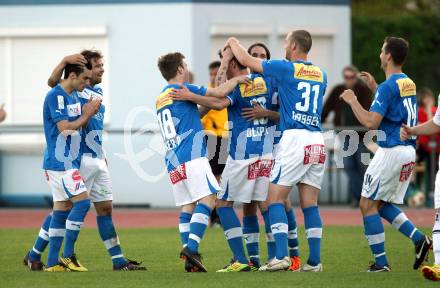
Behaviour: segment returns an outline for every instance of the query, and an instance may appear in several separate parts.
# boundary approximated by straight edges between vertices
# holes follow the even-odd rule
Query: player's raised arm
[[[383,116],[379,113],[365,110],[362,106],[357,99],[357,97],[351,89],[347,89],[340,95],[340,99],[344,100],[348,104],[350,105],[355,116],[360,123],[365,127],[371,130],[377,129],[382,121]]]
[[[69,55],[63,58],[62,60],[54,69],[48,80],[48,84],[51,88],[52,87],[56,86],[60,81],[64,70],[67,64],[72,64],[85,65],[87,62],[83,55],[79,54],[72,54],[74,55]]]
[[[181,86],[181,89],[173,89],[169,94],[173,100],[182,101],[190,101],[192,102],[210,109],[221,110],[225,108],[230,105],[230,101],[227,97],[222,98],[207,96],[203,96],[193,93],[185,86]]]
[[[97,99],[93,100],[91,100],[87,103],[82,106],[82,113],[80,117],[74,121],[62,120],[56,123],[58,130],[65,136],[67,136],[73,133],[73,132],[86,125],[91,117],[97,113],[101,104],[101,100]]]
[[[210,96],[214,97],[223,98],[227,96],[238,84],[245,83],[249,84],[252,82],[248,76],[246,75],[241,75],[233,78],[229,80],[217,87],[213,88],[208,88],[206,92],[206,96]]]
[[[262,59],[254,57],[251,56],[247,51],[239,42],[236,38],[232,37],[227,40],[226,46],[230,47],[234,55],[240,63],[244,66],[248,67],[253,71],[258,73],[262,73],[263,71],[262,63]]]
[[[228,48],[219,53],[221,58],[221,64],[218,70],[215,80],[215,87],[219,86],[227,81],[227,72],[229,64],[233,57],[234,57],[230,48]]]

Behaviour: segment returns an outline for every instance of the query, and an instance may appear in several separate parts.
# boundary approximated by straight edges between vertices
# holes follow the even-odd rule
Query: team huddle
[[[189,84],[189,72],[184,55],[178,52],[160,56],[157,66],[167,83],[156,100],[157,117],[166,150],[165,161],[176,204],[181,207],[179,229],[182,247],[180,254],[187,272],[208,272],[199,254],[199,245],[205,233],[212,212],[215,208],[233,257],[231,261],[217,272],[282,271],[323,272],[321,254],[322,222],[318,206],[318,199],[325,170],[326,152],[321,125],[322,102],[327,86],[327,74],[308,60],[308,54],[312,47],[312,37],[306,30],[294,30],[285,37],[285,60],[271,60],[268,48],[262,43],[253,44],[247,51],[236,38],[229,38],[220,53],[221,63],[213,88]],[[32,270],[57,271],[87,271],[75,254],[75,243],[92,201],[96,209],[99,234],[111,257],[114,270],[146,270],[139,263],[124,257],[112,220],[112,190],[101,139],[105,108],[102,102],[103,93],[99,86],[104,72],[101,53],[89,50],[67,57],[55,68],[48,83],[52,88],[45,98],[43,111],[46,146],[43,168],[54,199],[53,212],[45,219],[33,248],[27,254],[23,262]],[[366,237],[375,260],[367,272],[391,272],[385,249],[385,236],[382,217],[414,243],[416,255],[413,268],[418,269],[426,259],[430,249],[434,247],[435,265],[421,268],[428,279],[440,279],[440,217],[437,213],[432,239],[418,230],[395,204],[402,204],[415,163],[415,135],[440,133],[440,110],[432,122],[417,126],[416,84],[401,71],[410,46],[403,38],[387,37],[380,53],[381,67],[388,78],[379,86],[368,72],[360,73],[375,97],[369,112],[362,108],[352,90],[345,90],[339,98],[348,104],[361,124],[370,130],[382,130],[385,136],[377,141],[378,148],[365,174],[360,206],[363,217]],[[229,124],[229,148],[225,168],[218,183],[209,165],[205,134],[200,119],[211,109],[220,110],[227,108]],[[297,185],[309,250],[307,260],[301,265],[296,220],[288,197],[293,187]],[[260,261],[258,209],[263,216],[267,243],[268,261]],[[233,207],[235,201],[244,205],[243,227]],[[41,260],[41,254],[49,244],[48,258],[45,268]],[[440,193],[436,189],[435,208],[440,210]],[[64,250],[60,255],[61,244],[64,240]]]

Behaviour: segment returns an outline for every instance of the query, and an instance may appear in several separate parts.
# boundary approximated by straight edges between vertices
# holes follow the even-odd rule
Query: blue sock
[[[195,208],[194,212],[191,218],[190,225],[190,229],[187,244],[188,249],[193,252],[198,252],[199,244],[203,236],[207,226],[208,226],[209,220],[212,210],[211,208],[200,202]]]
[[[192,214],[184,212],[181,212],[179,218],[179,230],[181,241],[183,247],[187,246],[188,239],[190,231],[190,223],[192,215]]]
[[[231,207],[221,207],[216,210],[220,219],[221,224],[224,230],[224,233],[227,240],[230,248],[234,256],[234,259],[238,261],[243,264],[247,264],[248,262],[245,253],[243,243],[243,233],[240,222],[233,208]]]
[[[379,214],[375,214],[373,215],[367,216],[363,218],[364,220],[365,235],[367,239],[369,245],[375,259],[375,264],[382,266],[387,266],[388,264],[385,251],[385,237],[384,228]]]
[[[321,261],[320,255],[321,249],[322,227],[322,223],[319,211],[318,206],[314,206],[303,209],[306,233],[307,238],[309,247],[309,257],[307,263],[312,266],[318,265]]]
[[[424,234],[422,234],[406,216],[404,212],[403,212],[396,206],[390,203],[385,203],[379,211],[380,216],[388,221],[393,227],[412,240],[414,244],[417,244],[419,241],[424,239]]]
[[[85,199],[73,203],[73,206],[70,212],[66,222],[66,234],[63,255],[66,258],[72,256],[74,253],[74,247],[82,225],[89,209],[90,209],[91,203],[90,199]]]
[[[97,224],[99,233],[102,240],[111,257],[114,266],[122,266],[128,262],[124,257],[120,246],[120,242],[115,229],[112,219],[112,215],[107,215],[105,216],[97,216],[96,221],[97,219]]]
[[[260,233],[259,229],[258,216],[244,216],[243,219],[243,236],[245,240],[246,246],[248,252],[249,260],[258,267],[260,266],[259,247],[259,237]]]
[[[59,254],[66,230],[65,231],[66,220],[70,212],[71,211],[60,211],[56,210],[52,212],[52,217],[50,222],[49,231],[49,247],[48,254],[47,267],[51,267],[57,265],[59,261]]]
[[[272,233],[274,237],[276,246],[276,259],[281,260],[288,255],[287,250],[287,238],[288,230],[287,217],[283,203],[275,203],[270,205],[269,206],[269,213]]]
[[[293,208],[290,208],[288,212],[287,211],[288,229],[288,238],[289,256],[292,257],[299,256],[299,243],[297,233],[297,225]]]
[[[269,212],[268,210],[264,212],[263,213],[263,217],[265,225],[266,240],[267,244],[268,257],[268,261],[273,260],[271,259],[275,258],[276,249],[275,242],[271,229],[269,216]]]
[[[52,213],[50,213],[45,219],[40,229],[38,237],[32,249],[29,253],[29,258],[34,261],[40,261],[41,259],[41,254],[43,253],[49,242],[49,230],[50,224],[52,217]]]

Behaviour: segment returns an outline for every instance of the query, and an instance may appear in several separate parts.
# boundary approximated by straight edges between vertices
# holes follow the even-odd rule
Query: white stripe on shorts
[[[369,246],[373,245],[383,243],[385,240],[385,233],[379,233],[381,234],[367,235],[366,236]]]
[[[235,238],[241,237],[243,236],[242,229],[241,227],[236,227],[234,228],[229,229],[225,231],[224,230],[224,234],[227,240]]]

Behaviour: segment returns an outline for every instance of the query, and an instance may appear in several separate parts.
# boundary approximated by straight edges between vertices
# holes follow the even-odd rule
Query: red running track
[[[113,218],[116,226],[119,228],[138,228],[161,227],[177,227],[179,210],[134,209],[115,209]],[[40,226],[44,218],[51,210],[23,209],[0,209],[0,228],[36,228]],[[320,209],[324,225],[362,225],[362,218],[359,210],[346,208],[330,208],[324,207]],[[409,209],[405,211],[409,219],[413,221],[416,226],[423,227],[432,227],[434,220],[434,209]],[[85,223],[85,227],[96,227],[95,212],[91,211],[87,217]],[[297,221],[300,225],[304,223],[303,216],[298,207],[295,208]],[[263,223],[261,218],[259,223]]]

